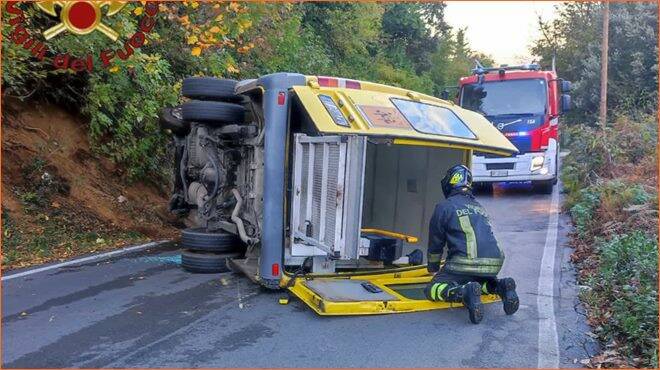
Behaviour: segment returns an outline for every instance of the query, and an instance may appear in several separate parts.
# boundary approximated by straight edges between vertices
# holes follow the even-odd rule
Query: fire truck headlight
[[[534,157],[533,157],[531,162],[531,166],[530,170],[532,171],[536,171],[542,168],[545,160],[546,159],[542,156],[536,156]]]

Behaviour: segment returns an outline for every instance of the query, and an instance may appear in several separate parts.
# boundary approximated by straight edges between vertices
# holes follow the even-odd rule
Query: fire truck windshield
[[[546,112],[547,92],[547,88],[545,80],[541,79],[520,79],[518,80],[510,80],[485,82],[481,84],[470,84],[463,86],[461,94],[461,100],[460,105],[464,108],[482,113],[487,116],[510,115],[541,115]]]

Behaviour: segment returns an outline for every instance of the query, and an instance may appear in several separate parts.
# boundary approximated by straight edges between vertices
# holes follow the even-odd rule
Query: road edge
[[[555,261],[557,245],[559,214],[559,193],[560,185],[559,182],[553,191],[550,206],[550,212],[545,242],[539,275],[537,291],[537,305],[539,325],[538,328],[538,357],[537,368],[559,368],[559,348],[557,327],[554,304],[555,292]]]
[[[159,241],[154,241],[139,245],[129,247],[125,247],[117,250],[97,254],[85,257],[77,258],[63,262],[39,267],[34,267],[20,272],[10,273],[7,275],[2,274],[0,281],[4,282],[9,280],[55,269],[81,263],[106,259],[127,253],[139,251],[160,246],[171,242],[171,240],[161,240]]]

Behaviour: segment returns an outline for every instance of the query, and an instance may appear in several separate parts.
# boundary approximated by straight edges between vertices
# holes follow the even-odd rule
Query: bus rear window
[[[471,139],[476,139],[477,137],[457,115],[449,109],[440,106],[400,99],[392,99],[393,104],[395,105],[415,130],[422,133]]]

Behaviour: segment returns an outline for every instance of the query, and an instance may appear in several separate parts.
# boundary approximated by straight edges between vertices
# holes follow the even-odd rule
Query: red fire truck
[[[570,109],[570,82],[558,78],[555,70],[542,70],[538,64],[485,68],[477,62],[477,66],[473,71],[473,75],[461,78],[459,82],[458,103],[464,108],[481,113],[517,147],[520,153],[512,157],[501,157],[494,155],[474,152],[472,167],[475,185],[488,189],[496,182],[531,182],[534,188],[541,193],[550,194],[557,181],[559,144],[558,138],[559,116]]]

